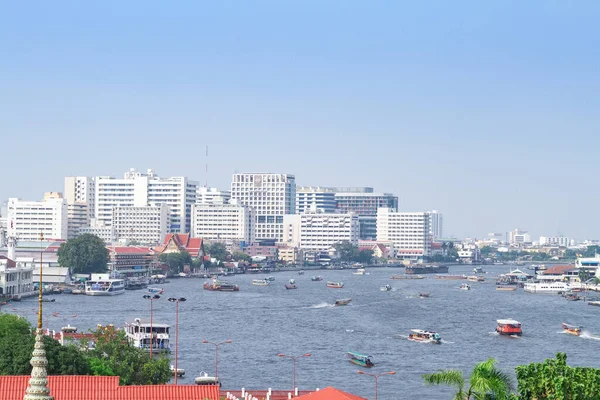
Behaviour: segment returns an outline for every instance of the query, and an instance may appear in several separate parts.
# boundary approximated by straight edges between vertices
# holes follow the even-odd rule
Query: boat
[[[76,295],[85,294],[85,290],[83,289],[73,289],[72,292],[72,294]]]
[[[368,274],[364,268],[360,268],[358,269],[354,272],[352,273],[355,275],[368,275]]]
[[[75,327],[69,325],[71,324],[69,324],[66,326],[61,328],[61,331],[64,333],[75,333],[77,332],[77,328]]]
[[[425,279],[426,277],[422,275],[392,275],[390,278],[390,279],[395,280],[404,280],[421,279]]]
[[[449,269],[447,265],[410,265],[405,267],[405,274],[428,274],[447,273]]]
[[[589,300],[588,305],[595,306],[600,306],[600,301],[590,301]]]
[[[471,282],[481,282],[485,281],[485,278],[480,276],[467,276],[467,280]]]
[[[152,323],[143,321],[139,318],[136,318],[133,323],[127,323],[125,327],[125,334],[130,344],[134,347],[146,350],[152,351],[152,353],[170,352],[170,326],[167,324],[152,322]]]
[[[299,272],[298,270],[298,275],[304,275],[305,271],[304,270],[300,270]]]
[[[428,292],[421,292],[420,294],[419,292],[419,297],[422,298],[426,298],[430,297],[430,293]]]
[[[271,276],[267,276],[264,280],[267,281],[272,282],[270,281],[275,281],[275,277]]]
[[[578,301],[582,299],[577,295],[578,294],[573,293],[569,293],[565,294],[566,301]]]
[[[85,282],[85,294],[91,296],[109,296],[123,294],[125,291],[125,282],[123,279],[107,278],[105,279],[89,280]]]
[[[163,288],[153,287],[148,287],[147,289],[148,293],[153,294],[161,294],[165,291],[164,290]]]
[[[55,302],[56,299],[52,298],[53,299],[42,299],[42,302]]]
[[[202,375],[199,376],[195,378],[194,383],[198,385],[215,385],[220,386],[218,377],[207,376],[209,375],[205,372],[201,372]]]
[[[341,306],[348,305],[351,301],[353,299],[349,298],[346,298],[348,299],[339,299],[335,301],[335,306]]]
[[[311,281],[321,281],[324,279],[320,276],[312,276],[311,279]]]
[[[580,336],[582,332],[583,328],[583,326],[577,326],[564,323],[562,323],[562,328],[564,332],[577,336]]]
[[[501,319],[497,321],[497,326],[496,331],[501,335],[515,335],[520,336],[522,333],[521,327],[521,323],[515,320],[509,319]]]
[[[290,279],[288,284],[285,284],[285,288],[288,289],[297,289],[297,286],[294,279]]]
[[[422,342],[427,343],[441,344],[441,339],[440,335],[436,332],[417,329],[411,329],[411,333],[409,335],[408,339],[412,341]]]
[[[468,276],[464,275],[435,275],[435,279],[448,280],[466,280]]]
[[[266,279],[254,279],[256,280],[252,280],[252,285],[259,286],[268,286],[270,285],[270,281]]]
[[[370,356],[357,353],[353,352],[347,352],[348,358],[349,356],[349,361],[352,363],[363,367],[370,368],[374,366],[374,364],[371,360]]]
[[[224,291],[228,292],[239,291],[239,286],[234,284],[229,283],[217,280],[218,279],[214,279],[211,281],[206,281],[203,286],[204,290],[217,291]]]
[[[498,286],[497,285],[496,290],[501,291],[516,291],[517,287],[515,286]]]
[[[484,271],[483,271],[482,267],[478,266],[474,268],[473,271],[476,274],[483,274],[486,272]]]
[[[328,281],[326,285],[326,287],[331,288],[343,288],[344,285],[343,282],[332,282]]]
[[[380,291],[384,292],[391,291],[392,289],[391,285],[387,284],[385,285],[381,287],[380,286]]]
[[[177,368],[177,376],[179,377],[183,377],[185,374],[185,369],[181,368]],[[170,365],[170,370],[175,376],[175,369],[173,365]]]
[[[571,288],[569,284],[565,282],[557,281],[543,281],[539,282],[529,282],[524,284],[524,292],[543,294],[560,294],[564,293],[569,292]]]
[[[465,283],[460,286],[461,291],[462,290],[471,290],[471,286],[468,284]]]

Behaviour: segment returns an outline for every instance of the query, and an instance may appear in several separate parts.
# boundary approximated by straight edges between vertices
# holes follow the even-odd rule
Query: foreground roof
[[[109,376],[48,376],[48,385],[55,400],[206,400],[219,400],[219,386],[180,385],[155,385],[133,386],[119,386],[119,377]],[[23,398],[30,376],[0,376],[0,400],[15,400]]]
[[[327,388],[305,395],[300,396],[295,399],[318,400],[367,400],[367,399],[342,391],[332,387],[327,387]]]

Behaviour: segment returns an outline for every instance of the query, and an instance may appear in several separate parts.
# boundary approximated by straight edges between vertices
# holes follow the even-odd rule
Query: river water
[[[293,355],[309,353],[313,356],[297,360],[297,386],[303,390],[332,386],[372,399],[374,392],[374,378],[356,373],[358,367],[348,362],[346,351],[369,353],[377,366],[366,372],[376,373],[396,370],[396,375],[382,377],[379,381],[379,399],[451,399],[451,389],[424,386],[421,374],[455,367],[467,372],[477,363],[491,357],[497,358],[500,367],[513,375],[515,366],[552,357],[559,351],[567,353],[569,365],[600,367],[597,353],[600,346],[600,309],[582,301],[570,302],[557,295],[534,295],[522,291],[504,292],[495,290],[495,275],[509,271],[508,266],[487,266],[486,283],[471,283],[472,291],[459,290],[462,281],[438,280],[431,276],[421,280],[390,280],[390,275],[403,273],[403,269],[381,268],[369,269],[370,275],[358,276],[347,270],[306,271],[301,277],[295,272],[274,273],[276,280],[268,287],[253,286],[250,281],[263,275],[238,275],[224,279],[240,285],[240,291],[231,293],[202,290],[203,279],[174,279],[163,285],[165,292],[162,299],[153,302],[153,321],[175,325],[175,305],[165,300],[171,296],[188,298],[179,308],[179,367],[186,369],[186,377],[179,383],[190,383],[203,371],[214,374],[215,362],[215,346],[200,343],[204,339],[215,341],[233,340],[231,344],[221,345],[219,352],[219,374],[224,388],[285,389],[292,387],[292,360],[277,357],[278,352]],[[99,324],[121,326],[135,318],[148,319],[150,302],[142,298],[144,291],[128,291],[123,295],[108,297],[57,295],[55,303],[44,303],[45,325],[57,330],[69,323],[83,332]],[[520,339],[495,335],[495,319],[514,318],[522,323],[523,335]],[[424,344],[406,340],[411,327],[438,331],[444,340],[441,345]],[[5,311],[18,313],[35,322],[36,299],[28,299],[5,307]],[[561,332],[561,322],[584,325],[587,332],[579,338]],[[452,266],[450,274],[471,274],[471,267]],[[326,280],[344,281],[344,289],[325,288]],[[334,299],[353,298],[351,305],[334,308]],[[298,290],[285,290],[284,285],[292,277],[298,284]],[[323,275],[323,282],[311,282],[311,275]],[[381,292],[379,287],[391,283],[393,291]],[[431,292],[431,298],[419,299],[418,292]]]

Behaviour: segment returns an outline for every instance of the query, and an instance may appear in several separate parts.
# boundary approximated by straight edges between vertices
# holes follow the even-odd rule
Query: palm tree
[[[495,359],[491,358],[486,361],[476,364],[470,377],[469,376],[468,386],[465,391],[465,381],[462,371],[456,370],[449,370],[423,375],[426,384],[433,385],[440,385],[440,384],[452,386],[458,389],[453,400],[504,400],[508,399],[513,388],[512,382],[507,374],[497,368]]]

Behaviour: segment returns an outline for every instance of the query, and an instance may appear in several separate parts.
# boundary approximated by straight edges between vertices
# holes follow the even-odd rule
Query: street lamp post
[[[184,302],[187,300],[184,298],[168,298],[169,303],[170,302],[174,302],[176,306],[176,329],[175,350],[175,373],[174,384],[177,385],[178,377],[178,308],[179,302]]]
[[[232,343],[232,340],[227,340],[219,343],[207,341],[208,340],[203,340],[202,343],[207,344],[211,344],[215,345],[216,356],[215,367],[215,377],[218,381],[218,352],[219,346],[223,344],[227,344]]]
[[[310,357],[311,355],[312,354],[308,353],[296,356],[291,356],[284,354],[281,353],[277,356],[282,357],[289,358],[293,360],[293,387],[292,392],[295,393],[296,385],[296,361],[298,358],[305,357]]]
[[[149,350],[150,354],[150,358],[152,358],[153,354],[153,348],[154,336],[152,323],[153,321],[152,315],[153,317],[153,309],[152,304],[154,300],[160,299],[160,295],[156,294],[152,296],[147,294],[142,297],[145,299],[150,300],[150,337],[151,335],[150,341],[150,345]]]
[[[375,398],[373,399],[377,400],[378,396],[378,378],[384,375],[393,375],[397,373],[395,371],[391,371],[378,374],[374,374],[363,372],[365,371],[358,370],[357,373],[360,374],[364,375],[368,375],[375,378]]]

